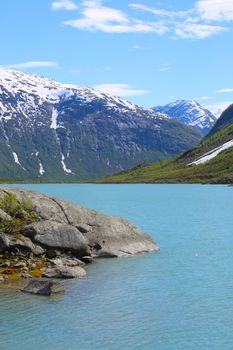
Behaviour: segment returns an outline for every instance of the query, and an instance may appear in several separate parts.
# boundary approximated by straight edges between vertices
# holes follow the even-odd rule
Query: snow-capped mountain
[[[155,111],[165,114],[182,122],[188,125],[195,127],[199,130],[204,134],[206,134],[214,124],[216,121],[216,117],[212,113],[197,102],[193,100],[178,100],[168,104],[164,106],[158,106],[152,109]]]
[[[228,101],[230,102],[221,102],[214,104],[205,106],[206,109],[208,110],[218,119],[221,115],[232,103],[232,102]]]
[[[196,144],[200,139],[200,134],[194,129],[186,126],[162,114],[142,108],[123,99],[116,97],[85,87],[63,84],[37,75],[4,69],[0,68],[0,178],[61,180],[68,179],[89,179],[123,170],[144,162],[152,162],[172,156],[185,150]]]

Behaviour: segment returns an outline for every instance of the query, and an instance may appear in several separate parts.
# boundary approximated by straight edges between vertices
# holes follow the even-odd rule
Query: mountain
[[[221,116],[216,122],[213,128],[212,128],[207,136],[211,136],[217,133],[222,130],[228,126],[232,125],[233,123],[233,104],[231,104],[221,115]]]
[[[144,162],[149,163],[167,158],[191,147],[199,142],[201,135],[194,128],[188,127],[164,115],[142,108],[123,99],[105,94],[86,87],[63,84],[37,75],[8,70],[0,69],[0,179],[29,180],[49,180],[54,181],[91,179],[123,170]]]
[[[206,134],[214,124],[217,118],[208,110],[202,106],[197,102],[193,100],[178,100],[168,104],[164,106],[158,106],[152,109],[156,111],[167,115],[178,120],[187,125],[195,127],[199,130],[204,134]]]
[[[231,104],[231,102],[220,102],[215,104],[206,105],[205,108],[211,112],[216,118],[217,120],[221,115]]]
[[[220,117],[209,136],[204,139],[199,145],[177,157],[147,166],[143,166],[120,173],[114,176],[98,180],[98,182],[129,183],[229,183],[233,184],[233,105],[231,105]]]

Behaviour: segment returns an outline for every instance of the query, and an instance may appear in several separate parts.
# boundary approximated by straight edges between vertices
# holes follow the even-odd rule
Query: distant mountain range
[[[217,119],[212,113],[197,102],[193,100],[178,100],[168,104],[164,106],[158,106],[153,108],[154,112],[159,112],[167,115],[178,120],[187,125],[192,126],[196,128],[204,134],[207,134],[216,121]]]
[[[231,102],[221,102],[217,103],[208,105],[205,105],[205,108],[208,110],[218,119],[221,115],[231,104]]]
[[[63,84],[37,75],[8,70],[0,69],[0,179],[27,180],[44,180],[55,181],[92,179],[124,170],[142,163],[150,163],[174,156],[196,145],[202,137],[201,133],[194,128],[186,125],[161,113],[139,107],[123,99],[111,96],[89,88]]]
[[[114,176],[99,180],[98,182],[131,183],[226,183],[233,184],[233,103],[223,113],[209,133],[199,145],[175,158],[150,165],[126,171]]]

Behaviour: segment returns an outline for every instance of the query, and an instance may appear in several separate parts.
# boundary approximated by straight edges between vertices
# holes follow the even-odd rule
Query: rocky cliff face
[[[123,170],[141,163],[147,163],[160,160],[177,154],[197,144],[201,137],[199,132],[159,113],[144,109],[120,98],[110,96],[95,90],[79,86],[65,85],[36,75],[0,69],[0,178],[56,180],[68,180],[91,179]]]
[[[148,235],[133,224],[120,218],[107,216],[71,203],[36,192],[12,188],[0,188],[0,198],[4,198],[4,203],[7,203],[0,213],[0,279],[12,274],[20,273],[22,277],[72,278],[86,276],[83,266],[94,258],[103,257],[120,257],[133,255],[138,253],[158,251],[158,246]],[[25,209],[18,211],[15,201],[23,205],[30,202],[29,213],[34,213],[33,220],[26,221]]]

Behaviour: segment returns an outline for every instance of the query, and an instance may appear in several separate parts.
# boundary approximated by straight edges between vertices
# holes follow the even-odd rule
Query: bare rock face
[[[120,218],[108,216],[59,199],[55,198],[36,192],[22,189],[10,188],[0,188],[0,197],[5,195],[6,192],[14,194],[19,201],[30,199],[32,203],[32,208],[38,215],[39,221],[31,224],[22,230],[22,234],[36,246],[41,248],[46,251],[52,248],[74,255],[80,259],[85,256],[116,257],[126,256],[144,252],[157,252],[159,249],[154,240],[143,231],[128,221]]]
[[[61,283],[53,281],[36,280],[30,281],[28,285],[20,291],[24,292],[37,295],[50,296],[54,294],[60,293],[64,293],[65,290],[63,285]]]
[[[62,250],[68,250],[72,251],[76,255],[82,257],[82,256],[90,254],[90,250],[88,246],[87,241],[83,236],[81,232],[75,227],[67,224],[48,220],[43,220],[45,221],[36,222],[29,225],[25,227],[24,232],[23,230],[24,235],[28,236],[35,242],[40,245],[44,246],[48,248],[54,248]]]

